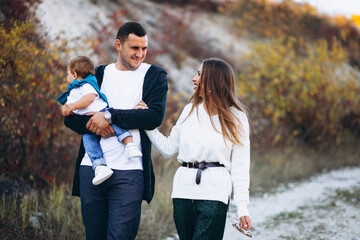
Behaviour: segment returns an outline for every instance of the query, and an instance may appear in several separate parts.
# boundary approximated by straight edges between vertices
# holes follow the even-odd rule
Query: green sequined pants
[[[174,219],[176,227],[180,240],[222,240],[224,232],[228,205],[220,201],[202,200],[178,199],[173,199],[174,213]]]

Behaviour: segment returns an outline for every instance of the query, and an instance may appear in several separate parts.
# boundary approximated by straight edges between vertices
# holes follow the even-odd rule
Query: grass
[[[360,187],[358,186],[359,187],[355,187],[349,190],[337,189],[336,191],[336,195],[331,197],[330,199],[334,200],[332,201],[336,201],[340,200],[350,205],[352,205],[360,207]]]
[[[161,239],[167,236],[173,235],[176,231],[172,216],[173,214],[171,195],[172,184],[172,180],[174,176],[176,170],[178,166],[177,161],[173,158],[165,160],[161,158],[161,160],[155,163],[156,184],[155,189],[155,194],[152,202],[148,204],[144,202],[143,205],[141,220],[139,231],[137,238],[138,240]],[[154,159],[160,159],[155,156]]]
[[[54,184],[53,188],[49,192],[42,191],[37,194],[31,195],[21,200],[15,196],[10,200],[2,197],[0,203],[0,239],[5,240],[29,239],[46,240],[51,239],[55,240],[64,239],[85,239],[85,232],[81,216],[80,203],[80,199],[76,197],[71,197],[71,184],[64,184],[57,186]],[[144,200],[142,208],[142,216],[137,240],[161,239],[165,236],[173,235],[176,231],[172,218],[172,201],[170,197],[172,179],[175,173],[177,164],[175,160],[173,161],[162,160],[158,167],[155,168],[157,177],[156,180],[156,193],[152,202],[148,205]]]
[[[70,184],[63,184],[58,186],[54,185],[48,192],[41,191],[22,200],[15,199],[6,202],[4,196],[0,202],[0,239],[8,240],[15,239],[85,239],[85,234],[81,216],[79,198],[71,197]],[[321,172],[348,166],[360,166],[360,149],[357,141],[353,143],[327,149],[326,151],[316,151],[303,145],[289,146],[282,148],[265,148],[252,151],[251,164],[251,181],[250,192],[252,196],[270,192],[280,185],[285,185],[290,182],[300,181]],[[170,197],[172,186],[172,181],[176,170],[179,166],[175,158],[165,160],[159,157],[156,151],[154,151],[154,165],[156,176],[156,188],[154,198],[150,204],[143,202],[141,222],[137,239],[142,240],[161,239],[177,234],[172,217],[172,201]],[[336,198],[351,204],[359,205],[359,188],[352,191],[346,191],[338,190]],[[295,212],[276,216],[280,220],[295,218],[301,220],[302,216]],[[35,227],[38,221],[39,226]]]
[[[48,192],[42,191],[37,194],[34,194],[22,199],[15,197],[10,200],[6,200],[2,196],[0,214],[0,239],[40,239],[85,239],[85,234],[80,212],[80,202],[78,198],[74,198],[70,196],[70,189],[68,185],[63,185],[55,186]]]
[[[359,140],[349,138],[348,142],[341,145],[330,147],[323,150],[316,150],[301,144],[277,148],[265,147],[252,151],[250,177],[251,175],[251,182],[250,191],[253,196],[260,195],[266,192],[271,192],[280,186],[285,186],[289,183],[304,180],[316,174],[345,167],[360,166],[360,155]]]

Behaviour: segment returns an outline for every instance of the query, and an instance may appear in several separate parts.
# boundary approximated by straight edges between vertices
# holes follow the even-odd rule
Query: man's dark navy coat
[[[140,129],[141,145],[143,156],[143,168],[145,185],[144,200],[150,202],[154,194],[155,178],[151,157],[151,143],[144,130],[151,130],[161,125],[165,114],[167,91],[168,90],[166,74],[165,70],[155,65],[151,65],[144,78],[142,99],[147,105],[149,109],[138,109],[122,110],[110,108],[113,123],[124,129]],[[90,117],[88,116],[82,116],[74,114],[64,118],[64,122],[66,126],[79,134],[89,133],[85,126]],[[85,153],[83,143],[81,140],[78,156],[76,161],[76,165],[73,182],[72,196],[80,196],[79,181],[79,170],[80,164]],[[95,73],[99,86],[101,86],[104,70],[107,65],[101,65],[96,68]]]

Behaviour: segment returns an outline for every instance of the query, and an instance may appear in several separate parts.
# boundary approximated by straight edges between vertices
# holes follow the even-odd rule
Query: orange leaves
[[[355,25],[359,28],[360,28],[360,16],[356,15],[352,15],[351,19]]]

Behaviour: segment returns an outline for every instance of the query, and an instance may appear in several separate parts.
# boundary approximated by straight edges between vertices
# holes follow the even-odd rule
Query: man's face
[[[118,58],[119,66],[118,66],[122,71],[129,70],[136,70],[144,60],[146,56],[148,44],[148,40],[147,35],[146,35],[142,37],[137,36],[134,34],[129,34],[127,39],[122,44],[118,38],[115,42],[115,46],[118,51]]]

